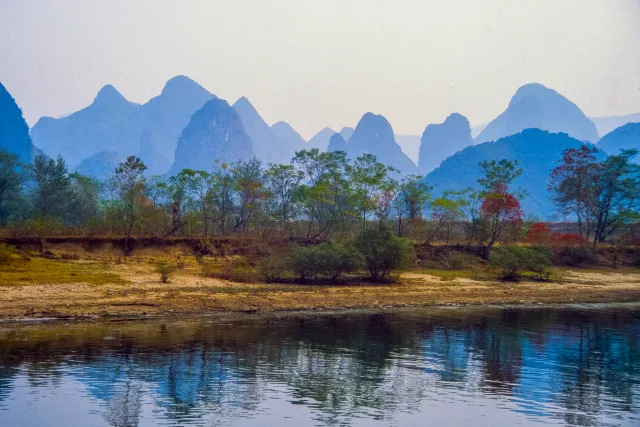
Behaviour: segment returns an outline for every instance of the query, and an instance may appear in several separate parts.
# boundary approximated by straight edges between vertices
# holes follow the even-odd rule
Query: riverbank
[[[180,269],[173,274],[169,283],[161,283],[159,275],[155,270],[155,260],[161,255],[150,252],[127,258],[108,261],[98,258],[67,259],[34,257],[30,259],[14,259],[0,270],[0,319],[49,318],[110,318],[190,316],[219,313],[337,310],[394,307],[418,307],[444,305],[535,304],[640,302],[640,269],[628,269],[593,271],[558,269],[554,282],[531,281],[501,282],[488,276],[465,270],[413,270],[402,273],[396,283],[382,284],[353,281],[340,284],[290,284],[238,283],[203,276],[194,257],[180,258]]]

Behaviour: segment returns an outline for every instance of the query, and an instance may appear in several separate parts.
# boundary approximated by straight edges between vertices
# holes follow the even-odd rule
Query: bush
[[[389,230],[385,228],[367,229],[361,231],[356,238],[356,246],[364,258],[364,262],[372,278],[377,279],[384,279],[387,275],[393,271],[406,266],[410,264],[415,257],[415,251],[408,239],[399,237]]]
[[[517,280],[522,276],[523,272],[527,271],[535,273],[540,277],[548,276],[548,271],[552,264],[552,252],[546,247],[528,248],[520,246],[505,246],[492,249],[489,259],[490,266],[499,271],[499,277],[503,280]]]
[[[292,269],[299,275],[302,280],[322,276],[335,281],[345,274],[350,273],[358,269],[362,264],[362,256],[353,247],[336,243],[328,242],[316,246],[304,247],[297,247],[293,252],[291,263]]]
[[[15,248],[11,246],[4,244],[0,244],[0,264],[8,262],[11,257],[17,252]]]
[[[156,272],[160,274],[162,283],[167,283],[170,277],[176,269],[176,266],[163,260],[156,262]]]
[[[204,276],[211,277],[237,282],[244,282],[248,283],[258,281],[258,274],[255,268],[250,264],[246,258],[239,256],[238,257],[226,258],[219,263],[207,262],[202,262],[201,266]]]
[[[588,246],[583,245],[574,247],[570,246],[566,246],[558,249],[556,249],[556,259],[558,263],[574,267],[582,267],[597,264],[597,257],[595,252]]]
[[[266,282],[272,283],[281,280],[283,276],[287,273],[292,264],[291,258],[288,254],[280,253],[270,253],[261,259],[258,265],[258,272]]]

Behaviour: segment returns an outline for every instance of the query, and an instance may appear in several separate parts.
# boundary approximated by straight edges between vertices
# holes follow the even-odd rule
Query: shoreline
[[[435,311],[450,310],[489,310],[512,309],[525,310],[548,309],[571,309],[594,310],[606,308],[640,308],[640,299],[631,301],[584,302],[520,303],[503,303],[499,304],[487,303],[470,304],[460,303],[455,303],[435,305],[391,306],[347,308],[264,311],[205,312],[199,313],[179,313],[151,315],[131,315],[98,317],[76,316],[64,317],[0,318],[0,331],[5,328],[28,326],[66,324],[110,324],[144,322],[172,321],[179,322],[196,322],[206,320],[225,321],[297,317],[354,315],[387,313],[394,314],[431,309]]]

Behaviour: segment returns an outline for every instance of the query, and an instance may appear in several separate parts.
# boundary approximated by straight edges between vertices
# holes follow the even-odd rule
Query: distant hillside
[[[592,117],[591,119],[595,124],[597,128],[598,133],[601,138],[608,134],[614,130],[626,124],[631,123],[640,123],[640,113],[634,113],[636,114],[631,114],[619,116],[599,117]]]
[[[444,122],[440,124],[431,124],[426,127],[421,139],[418,167],[425,172],[430,172],[439,166],[443,160],[454,154],[464,148],[473,145],[470,123],[465,116],[455,113],[448,116]]]
[[[239,160],[247,160],[253,157],[254,153],[251,140],[245,131],[243,124],[237,111],[222,99],[214,98],[206,103],[203,107],[194,114],[178,140],[174,162],[169,173],[171,175],[175,174],[186,168],[197,170],[204,170],[209,171],[213,169],[213,165],[216,160],[226,164]]]
[[[581,147],[584,143],[563,133],[556,134],[537,129],[528,129],[518,134],[503,138],[495,142],[488,142],[466,148],[445,160],[437,169],[427,175],[426,179],[430,184],[435,186],[435,193],[440,194],[446,190],[458,191],[468,187],[478,188],[477,179],[481,177],[481,169],[477,163],[486,160],[497,160],[506,159],[518,161],[524,173],[515,182],[514,187],[520,187],[527,192],[527,197],[522,200],[522,206],[526,214],[534,215],[546,219],[554,218],[556,212],[547,188],[551,170],[558,164],[564,149]]]
[[[597,147],[610,154],[619,154],[620,150],[627,149],[635,149],[640,151],[640,123],[628,123],[614,130],[606,135],[598,142]],[[640,161],[640,159],[636,157],[636,161]]]
[[[501,138],[515,134],[529,128],[535,128],[558,133],[562,132],[582,141],[589,141],[595,143],[598,139],[598,134],[594,123],[586,117],[579,107],[557,92],[540,84],[535,83],[521,86],[512,98],[506,110],[499,116],[487,125],[474,141],[478,143],[495,141]]]
[[[375,155],[379,162],[383,163],[396,169],[403,174],[414,174],[418,172],[417,166],[403,153],[401,148],[395,140],[393,129],[390,124],[383,116],[370,113],[366,113],[361,119],[355,129],[352,136],[346,143],[347,158],[354,159],[361,155],[366,153]]]
[[[286,122],[280,121],[271,126],[271,129],[276,139],[282,153],[282,163],[289,163],[295,154],[296,151],[300,151],[305,147],[306,143],[302,137]]]
[[[10,153],[17,155],[20,162],[27,163],[31,163],[35,157],[39,152],[34,146],[29,135],[29,129],[24,118],[21,110],[13,98],[6,89],[4,85],[0,82],[0,149],[4,150]]]
[[[310,139],[305,145],[305,149],[310,149],[317,148],[322,152],[327,151],[329,145],[329,141],[332,135],[336,133],[335,131],[330,128],[326,127],[319,132]]]
[[[143,132],[147,133],[146,140],[168,164],[173,158],[178,137],[194,112],[214,96],[186,76],[179,76],[168,80],[160,95],[141,105],[128,101],[115,87],[108,85],[101,89],[91,105],[66,117],[58,118],[42,117],[31,130],[31,136],[35,144],[39,145],[45,153],[53,157],[61,155],[72,165],[77,165],[84,159],[94,154],[107,149],[116,152],[122,158],[140,153]]]
[[[115,151],[105,150],[100,152],[96,153],[85,159],[79,164],[75,170],[80,174],[91,177],[100,181],[104,181],[111,177],[114,173],[116,168],[120,162],[118,155]]]

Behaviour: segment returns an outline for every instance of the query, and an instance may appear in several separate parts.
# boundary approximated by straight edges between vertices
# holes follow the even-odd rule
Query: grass
[[[496,277],[491,272],[484,268],[463,269],[457,270],[452,270],[432,268],[416,268],[409,271],[415,273],[432,275],[439,278],[443,281],[450,281],[459,278],[470,279],[480,281],[496,280]]]
[[[117,275],[105,270],[104,266],[93,263],[38,258],[24,259],[14,258],[0,266],[0,286],[35,284],[52,284],[85,283],[94,285],[111,284],[122,284],[127,283]]]

